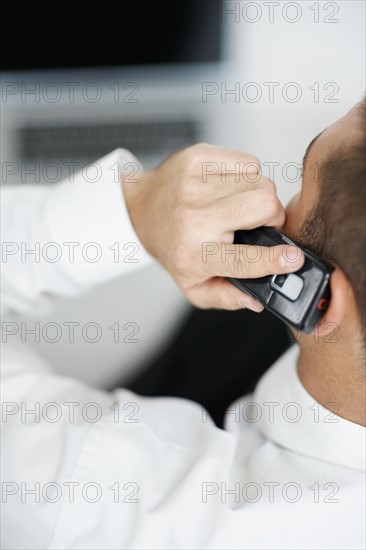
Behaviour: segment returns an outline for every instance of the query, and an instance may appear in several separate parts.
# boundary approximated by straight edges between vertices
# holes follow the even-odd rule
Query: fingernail
[[[303,251],[299,248],[295,246],[291,245],[287,245],[283,247],[282,253],[280,257],[280,263],[283,268],[290,270],[295,270],[302,266],[304,262],[304,256]]]

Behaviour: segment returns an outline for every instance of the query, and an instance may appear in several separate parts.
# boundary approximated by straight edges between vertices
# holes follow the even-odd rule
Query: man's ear
[[[352,290],[349,282],[342,270],[337,266],[331,275],[330,282],[331,297],[329,306],[324,316],[318,325],[315,330],[317,335],[321,338],[333,333],[341,324],[346,314]]]

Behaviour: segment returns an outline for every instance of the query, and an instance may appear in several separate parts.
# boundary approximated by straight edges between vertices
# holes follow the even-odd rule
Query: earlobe
[[[332,274],[330,282],[331,290],[331,298],[329,306],[324,316],[316,328],[315,331],[318,337],[322,338],[334,333],[334,330],[339,328],[345,317],[349,302],[351,291],[350,283],[341,269],[337,267]]]

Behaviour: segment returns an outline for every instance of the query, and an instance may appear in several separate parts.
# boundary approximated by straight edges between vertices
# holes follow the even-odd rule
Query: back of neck
[[[324,342],[312,342],[311,345],[300,345],[301,351],[298,366],[299,377],[306,390],[321,404],[339,416],[364,426],[366,425],[366,385],[365,368],[360,359],[356,359],[356,353],[351,353],[349,346],[345,346],[343,342],[328,343]]]

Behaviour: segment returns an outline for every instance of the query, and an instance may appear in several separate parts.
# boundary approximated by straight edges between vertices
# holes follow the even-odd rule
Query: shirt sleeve
[[[123,195],[120,179],[123,174],[138,183],[139,172],[143,169],[137,159],[127,150],[117,149],[68,179],[56,185],[11,185],[2,187],[1,216],[2,252],[2,275],[1,294],[2,314],[12,311],[23,314],[36,314],[46,312],[56,296],[76,296],[94,285],[128,273],[147,264],[151,259],[139,240],[131,223]]]
[[[1,549],[30,549],[175,548],[202,548],[215,516],[215,504],[208,515],[208,506],[201,503],[200,478],[217,481],[218,471],[226,471],[234,449],[234,440],[217,428],[198,404],[177,398],[152,398],[139,396],[123,388],[111,393],[99,390],[73,379],[55,374],[48,363],[35,353],[28,343],[12,337],[11,342],[3,344],[1,372],[2,398],[1,438],[2,510]],[[191,508],[192,498],[198,503],[199,513],[195,510],[190,525],[194,522],[191,530],[187,530],[185,521],[178,520],[183,511]],[[195,533],[193,543],[190,534]]]
[[[152,536],[160,537],[154,516],[147,522],[147,507],[153,509],[173,492],[177,483],[186,476],[216,435],[216,428],[206,416],[201,423],[202,412],[199,405],[178,399],[151,399],[138,396],[124,389],[111,393],[96,389],[74,379],[57,375],[50,364],[18,336],[7,342],[6,321],[2,326],[1,386],[2,390],[1,459],[4,496],[2,508],[4,527],[1,531],[2,548],[127,548],[135,538],[135,547],[146,547]],[[3,188],[2,215],[3,240],[2,303],[7,315],[33,313],[49,308],[56,296],[73,296],[92,286],[145,265],[150,259],[135,234],[122,196],[119,175],[125,173],[138,179],[139,162],[122,148],[94,163],[94,182],[91,167],[87,174],[78,173],[73,181],[65,181],[56,186],[11,186]],[[102,491],[103,498],[94,502],[92,491]],[[74,258],[70,257],[68,242],[74,245]],[[114,492],[121,487],[121,498],[114,499]],[[222,462],[219,455],[213,462],[215,467]],[[97,252],[99,261],[91,261]],[[75,513],[79,520],[74,524]]]

